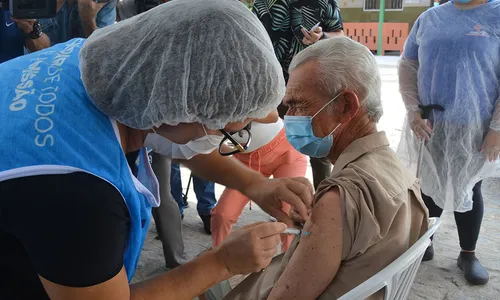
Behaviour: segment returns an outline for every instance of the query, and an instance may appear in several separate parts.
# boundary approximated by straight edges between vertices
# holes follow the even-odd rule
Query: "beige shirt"
[[[341,265],[334,279],[318,299],[336,299],[377,273],[396,259],[418,240],[428,229],[428,212],[421,198],[418,180],[405,169],[389,146],[389,143],[384,132],[379,132],[357,140],[347,147],[336,162],[332,176],[321,183],[315,196],[316,202],[333,187],[339,188],[343,214],[343,244]],[[258,300],[267,298],[274,284],[278,280],[300,242],[300,238],[295,238],[286,253],[275,258],[269,267],[263,272],[252,274],[239,285],[224,299]],[[371,297],[375,299],[384,299],[382,291]]]

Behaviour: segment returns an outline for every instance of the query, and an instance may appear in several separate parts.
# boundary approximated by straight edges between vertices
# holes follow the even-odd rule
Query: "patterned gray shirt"
[[[331,32],[343,30],[343,25],[339,8],[335,0],[255,0],[253,8],[254,12],[261,21],[266,29],[272,41],[276,55],[282,66],[286,81],[288,78],[288,67],[293,57],[299,52],[307,47],[294,32],[296,30],[302,26],[308,30],[319,22],[324,32]]]

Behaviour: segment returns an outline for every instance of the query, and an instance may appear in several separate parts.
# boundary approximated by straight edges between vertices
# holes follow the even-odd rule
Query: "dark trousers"
[[[215,184],[212,182],[198,177],[194,175],[192,177],[192,181],[197,200],[197,211],[200,216],[209,216],[212,210],[215,206],[217,202],[215,194]],[[179,207],[180,213],[183,214],[184,209],[184,205],[182,189],[182,182],[181,177],[180,164],[172,162],[171,172],[170,177],[171,193],[177,203]]]
[[[476,243],[478,239],[484,211],[484,204],[481,190],[482,180],[473,187],[473,207],[470,211],[462,213],[458,212],[454,212],[454,215],[459,237],[461,249],[468,251],[475,251]],[[423,200],[429,211],[429,217],[440,217],[443,211],[439,206],[437,206],[431,197],[427,196],[422,193]]]
[[[312,170],[313,176],[313,184],[316,191],[318,187],[321,182],[325,179],[331,176],[332,166],[331,162],[326,157],[324,158],[318,158],[310,157],[310,162]]]
[[[313,180],[314,188],[317,189],[320,183],[325,179],[331,176],[332,165],[328,158],[318,158],[310,157],[310,162],[312,170],[313,176]],[[278,113],[280,118],[284,119],[284,116],[289,108],[281,104],[278,107]]]
[[[159,207],[153,208],[152,213],[154,218],[157,231],[163,246],[163,250],[166,266],[168,268],[174,268],[186,262],[182,232],[182,224],[178,205],[171,195],[170,182],[171,160],[164,156],[152,152],[152,167],[158,180],[160,188],[160,195],[161,203]]]

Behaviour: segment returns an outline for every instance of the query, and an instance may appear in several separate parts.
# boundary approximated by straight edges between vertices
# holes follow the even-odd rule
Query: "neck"
[[[339,157],[349,145],[353,142],[358,139],[377,132],[376,123],[372,121],[368,118],[366,114],[362,113],[358,113],[346,126],[342,126],[334,136],[334,142],[333,149],[328,157],[330,161],[334,164]]]
[[[117,123],[120,135],[121,143],[124,153],[128,153],[136,151],[140,149],[143,145],[146,137],[149,131],[134,129],[118,122]]]

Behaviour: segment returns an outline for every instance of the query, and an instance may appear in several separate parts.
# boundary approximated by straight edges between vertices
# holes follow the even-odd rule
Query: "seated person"
[[[335,37],[314,44],[295,56],[290,67],[291,74],[283,102],[289,108],[284,120],[285,129],[288,140],[297,150],[308,156],[327,157],[334,165],[332,176],[321,183],[315,195],[315,205],[303,229],[311,234],[295,238],[285,254],[275,257],[269,267],[261,272],[252,274],[227,295],[225,299],[301,299],[336,299],[377,273],[401,255],[425,233],[428,227],[428,213],[422,200],[418,180],[405,169],[389,146],[385,133],[377,131],[377,123],[382,114],[381,95],[381,80],[375,59],[366,47],[345,37]],[[374,295],[374,299],[383,299],[383,290]]]

